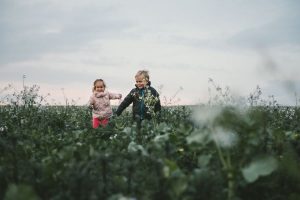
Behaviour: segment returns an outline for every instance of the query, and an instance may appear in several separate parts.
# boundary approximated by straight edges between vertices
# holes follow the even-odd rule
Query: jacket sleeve
[[[160,99],[159,99],[155,106],[155,112],[160,112],[161,110],[161,106]]]
[[[155,106],[154,110],[157,115],[157,118],[160,122],[161,120],[161,104],[158,92],[156,92],[157,97],[156,95],[157,99],[158,97],[158,101],[155,105]]]
[[[154,89],[155,97],[159,98],[158,99],[158,102],[156,102],[155,106],[155,110],[154,108],[155,112],[160,112],[161,110],[161,104],[158,92]]]
[[[89,106],[93,106],[95,102],[94,98],[93,97],[92,95],[89,100]]]
[[[119,116],[124,110],[125,109],[133,102],[133,98],[134,98],[132,94],[133,93],[133,89],[125,98],[122,102],[117,109],[115,113],[116,113],[117,116]]]

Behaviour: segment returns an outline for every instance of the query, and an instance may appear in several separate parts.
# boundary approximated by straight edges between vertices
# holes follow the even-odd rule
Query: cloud
[[[257,27],[244,30],[238,33],[229,39],[228,42],[235,45],[246,48],[256,48],[260,46],[270,47],[274,47],[282,45],[300,45],[300,26],[299,15],[290,16],[282,17],[267,24]]]
[[[53,4],[50,1],[42,3],[24,4],[14,1],[11,4],[6,1],[2,4],[1,12],[2,11],[0,23],[1,27],[0,38],[0,65],[8,62],[36,57],[44,53],[62,51],[71,51],[91,41],[98,39],[105,39],[113,36],[117,36],[123,31],[132,26],[128,22],[113,18],[114,7],[100,4],[90,5],[84,5],[75,7],[69,2],[71,9],[66,4],[66,7]]]
[[[8,82],[19,81],[24,73],[29,77],[25,80],[44,84],[64,87],[69,90],[76,90],[79,95],[84,92],[78,90],[78,84],[90,89],[90,85],[94,79],[101,77],[105,79],[110,88],[123,90],[124,94],[134,86],[134,74],[141,68],[149,69],[154,86],[164,85],[163,95],[172,96],[181,85],[184,89],[180,94],[185,102],[195,102],[191,100],[202,98],[207,90],[207,81],[210,76],[222,85],[227,85],[245,93],[257,85],[270,80],[256,75],[254,69],[261,61],[256,49],[253,52],[253,44],[263,41],[270,46],[270,56],[275,57],[274,66],[271,62],[266,64],[272,70],[280,71],[283,66],[289,69],[296,69],[300,60],[295,58],[299,54],[297,49],[291,50],[289,46],[284,49],[277,47],[282,45],[289,44],[294,46],[299,44],[299,26],[297,10],[300,4],[295,1],[269,0],[264,1],[256,0],[246,2],[238,1],[198,0],[183,1],[179,0],[154,1],[140,0],[117,1],[105,0],[60,0],[30,0],[26,1],[14,0],[1,0],[0,5],[0,79]],[[281,73],[276,73],[276,79],[280,79]],[[275,56],[273,47],[277,48]]]
[[[298,80],[273,80],[265,83],[263,87],[262,86],[262,91],[265,98],[269,96],[269,97],[272,96],[277,100],[279,104],[286,105],[292,105],[292,106],[296,105],[296,97],[299,105],[300,99],[300,81]]]
[[[27,75],[28,79],[37,83],[43,83],[57,85],[76,83],[83,82],[89,82],[94,79],[94,74],[90,73],[86,73],[85,71],[79,72],[81,71],[68,71],[61,69],[62,70],[48,68],[34,67],[27,67],[26,69],[17,71],[13,70],[5,71],[5,76],[1,76],[1,81],[6,81],[12,83],[18,81],[22,79],[23,74]]]

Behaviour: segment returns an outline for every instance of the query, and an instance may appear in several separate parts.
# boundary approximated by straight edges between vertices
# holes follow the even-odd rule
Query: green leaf
[[[212,155],[202,155],[198,157],[198,166],[202,167],[206,167],[209,163],[212,157]]]
[[[22,199],[31,200],[38,200],[40,199],[36,194],[32,188],[31,186],[25,185],[20,185],[10,184],[6,192],[4,200],[24,200]]]
[[[168,140],[169,138],[169,134],[163,134],[165,135],[160,135],[154,136],[156,137],[152,140],[155,142],[164,142]]]
[[[95,151],[92,145],[90,145],[89,148],[89,154],[90,156],[94,156],[95,155]]]
[[[132,142],[129,143],[128,147],[128,151],[129,153],[138,152],[138,151],[142,153],[143,156],[148,156],[148,154],[146,150],[144,149],[142,145],[136,144],[136,143],[132,141]]]
[[[204,144],[204,145],[211,141],[211,138],[208,132],[205,131],[201,132],[195,131],[192,133],[186,138],[187,143],[189,144],[193,143]]]
[[[275,158],[271,157],[265,157],[254,160],[253,162],[252,162],[246,167],[242,169],[242,173],[247,182],[251,183],[255,181],[261,176],[265,176],[271,174],[277,167],[278,166],[277,161]]]

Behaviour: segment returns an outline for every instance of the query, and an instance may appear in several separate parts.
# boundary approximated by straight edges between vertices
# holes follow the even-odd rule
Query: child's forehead
[[[98,81],[94,84],[97,85],[104,85],[103,81]]]

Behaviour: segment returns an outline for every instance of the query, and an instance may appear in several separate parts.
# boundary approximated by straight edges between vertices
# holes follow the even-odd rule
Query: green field
[[[183,106],[163,107],[161,118],[143,122],[142,129],[138,131],[129,111],[124,112],[120,117],[113,118],[106,128],[91,129],[91,112],[87,107],[74,105],[56,106],[42,105],[40,96],[33,91],[14,95],[7,104],[0,107],[0,199],[54,199],[160,199],[191,200],[195,199],[230,200],[300,200],[300,107],[285,107],[271,103],[236,106],[225,104],[211,104],[195,106]]]

